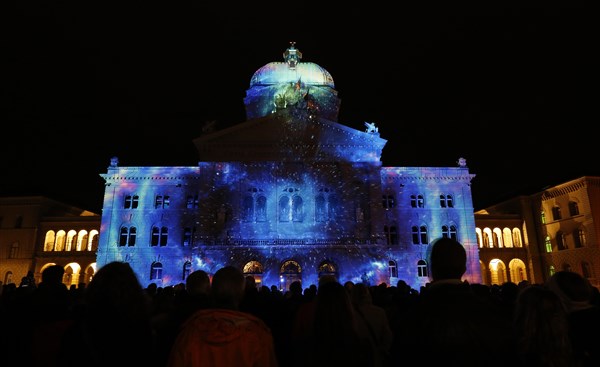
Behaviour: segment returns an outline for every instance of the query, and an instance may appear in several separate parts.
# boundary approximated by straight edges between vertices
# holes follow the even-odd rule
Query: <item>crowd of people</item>
[[[465,282],[462,278],[466,270],[466,254],[463,246],[451,238],[442,238],[432,242],[429,258],[431,281],[419,290],[412,289],[403,280],[394,285],[341,282],[333,276],[322,276],[318,284],[305,287],[297,280],[284,293],[275,287],[257,286],[254,279],[232,266],[224,266],[212,276],[201,270],[193,271],[184,282],[175,286],[159,287],[153,283],[144,288],[126,262],[113,262],[101,267],[87,287],[67,288],[62,282],[64,269],[57,265],[44,269],[40,284],[28,279],[18,286],[4,285],[0,300],[0,344],[3,366],[117,366],[184,367],[208,366],[271,367],[392,367],[414,363],[420,366],[476,366],[579,367],[600,366],[600,291],[576,272],[559,271],[542,284],[512,283],[490,286]]]

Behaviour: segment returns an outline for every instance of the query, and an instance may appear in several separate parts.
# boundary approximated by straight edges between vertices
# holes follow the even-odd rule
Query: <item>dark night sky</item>
[[[105,173],[111,157],[116,155],[124,166],[196,165],[197,161],[192,139],[200,135],[203,122],[216,120],[218,129],[245,121],[243,99],[254,71],[271,61],[283,61],[282,54],[292,40],[303,54],[303,61],[314,62],[331,72],[341,101],[339,123],[362,130],[364,121],[375,122],[383,139],[389,140],[381,156],[384,166],[455,166],[458,158],[463,156],[475,177],[471,186],[476,209],[518,194],[526,194],[585,175],[600,175],[596,142],[591,130],[598,120],[595,108],[592,112],[592,70],[597,71],[596,40],[591,11],[576,2],[520,2],[516,5],[482,6],[405,5],[392,3],[335,7],[324,2],[277,3],[257,7],[258,2],[206,6],[203,2],[122,2],[117,5],[79,1],[7,1],[0,4],[0,117],[3,128],[0,195],[44,195],[100,213],[104,187],[99,174]]]

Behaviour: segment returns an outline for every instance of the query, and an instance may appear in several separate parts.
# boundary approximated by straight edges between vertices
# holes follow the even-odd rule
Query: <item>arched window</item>
[[[91,230],[88,239],[87,250],[95,252],[98,249],[99,233],[97,230]]]
[[[517,228],[513,228],[512,232],[512,236],[513,242],[514,247],[518,247],[518,248],[522,247],[521,234],[519,229]]]
[[[412,226],[412,238],[413,244],[428,244],[428,240],[427,227],[423,225],[424,226]]]
[[[303,221],[303,202],[302,198],[298,195],[294,195],[293,197],[292,208],[292,218],[294,222],[299,222]]]
[[[387,245],[397,245],[398,243],[398,235],[397,231],[396,226],[386,226],[388,225],[384,226],[384,235],[385,233],[386,241]]]
[[[450,225],[450,226],[449,226],[446,225],[442,226],[442,237],[447,237],[457,240],[457,231],[455,226],[454,225]]]
[[[556,238],[557,248],[559,251],[567,249],[566,248],[565,238],[563,233],[559,231],[559,232],[556,233]]]
[[[63,251],[65,247],[66,237],[66,232],[63,230],[61,230],[57,232],[57,234],[55,246],[55,251]]]
[[[383,208],[389,209],[395,207],[395,199],[394,195],[390,194],[386,195],[383,195],[382,198],[382,202]]]
[[[153,262],[151,266],[150,273],[150,280],[161,280],[162,278],[163,265],[159,262]]]
[[[584,261],[584,262],[581,263],[582,273],[583,277],[588,278],[593,278],[592,269],[589,263]]]
[[[152,227],[151,240],[151,246],[156,246],[160,245],[162,247],[167,245],[168,239],[168,228],[164,226],[161,227],[155,226]]]
[[[78,233],[77,238],[76,251],[82,251],[87,249],[87,245],[89,237],[88,233],[86,230],[82,230]]]
[[[584,247],[586,243],[586,239],[584,230],[580,228],[573,232],[573,239],[575,248],[579,248]]]
[[[72,230],[70,230],[67,234],[65,246],[65,251],[71,251],[75,249],[74,244],[76,235],[76,231]]]
[[[556,221],[562,219],[561,212],[561,210],[559,206],[554,206],[552,209],[553,220]]]
[[[548,253],[552,252],[552,245],[551,240],[549,236],[546,236],[544,240],[546,252]]]
[[[196,227],[184,227],[183,232],[183,236],[182,245],[187,247],[193,245],[194,243],[196,231]]]
[[[389,270],[389,274],[391,278],[397,278],[398,276],[398,271],[396,262],[392,260],[391,259],[388,263]]]
[[[427,265],[426,261],[422,260],[419,260],[417,264],[417,271],[418,277],[422,278],[423,277],[428,277],[428,272]]]
[[[290,200],[288,196],[284,195],[280,197],[279,202],[279,221],[282,222],[286,222],[290,221]]]
[[[18,242],[14,242],[11,246],[9,256],[10,259],[15,259],[18,257],[19,251],[19,244]]]
[[[569,212],[570,216],[574,216],[579,215],[579,208],[577,202],[571,201],[570,201],[568,205],[569,205]]]
[[[136,209],[138,206],[139,200],[139,196],[137,195],[128,195],[125,197],[124,208],[125,209]]]
[[[508,248],[512,248],[513,246],[512,232],[511,231],[509,228],[504,228],[502,231],[502,235],[503,239],[504,247]]]
[[[185,281],[191,272],[192,264],[190,261],[185,261],[183,265],[182,280]]]
[[[263,195],[259,195],[256,200],[256,218],[257,222],[262,222],[267,221],[267,198]]]
[[[245,196],[243,200],[243,220],[247,222],[249,222],[253,220],[254,212],[253,202],[253,198],[250,196]]]
[[[420,195],[411,195],[410,197],[411,201],[410,203],[411,207],[416,208],[423,208],[424,206],[424,199],[423,195],[419,194]]]
[[[326,204],[325,199],[323,195],[318,195],[315,199],[315,218],[317,222],[325,222],[327,219]]]
[[[53,230],[49,230],[46,234],[44,244],[44,251],[52,251],[54,248],[55,237],[55,233]]]

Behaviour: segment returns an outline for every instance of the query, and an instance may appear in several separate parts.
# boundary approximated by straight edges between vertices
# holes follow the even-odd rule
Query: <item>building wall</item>
[[[44,251],[44,245],[45,235],[48,230],[58,231],[63,230],[67,232],[71,230],[93,232],[99,232],[100,224],[100,217],[91,213],[73,206],[40,196],[6,197],[0,199],[0,280],[3,284],[14,283],[18,286],[22,278],[27,275],[28,271],[33,271],[37,283],[41,280],[41,271],[50,264],[58,264],[65,267],[67,274],[72,274],[73,269],[80,267],[88,270],[95,262],[96,250],[76,251]],[[65,278],[66,285],[71,280],[74,276],[69,276]],[[87,279],[94,275],[92,271]]]
[[[264,285],[289,284],[290,279],[301,279],[304,285],[316,284],[325,264],[330,264],[340,281],[346,281],[393,284],[401,279],[417,289],[429,281],[427,274],[418,275],[418,261],[427,259],[428,243],[413,245],[412,225],[426,225],[429,240],[442,237],[442,225],[455,226],[458,238],[467,248],[469,259],[467,279],[476,282],[481,281],[470,186],[471,175],[466,167],[434,168],[382,168],[376,163],[311,162],[304,163],[261,162],[247,163],[202,163],[197,167],[110,167],[105,176],[106,186],[97,266],[116,260],[129,262],[144,285],[154,282],[162,286],[184,282],[187,262],[190,271],[201,269],[211,273],[230,263],[243,269],[252,261],[259,263],[262,270],[257,276]],[[254,200],[261,195],[266,199],[266,217],[259,220],[255,214],[250,218],[246,217],[244,204],[247,197]],[[282,197],[287,196],[286,202],[296,195],[302,198],[302,217],[296,219],[290,211],[287,218],[281,214]],[[167,227],[168,241],[164,246],[152,244],[152,227]],[[121,229],[136,228],[136,242],[134,246],[119,243]],[[321,195],[335,213],[319,221],[317,199]],[[424,194],[426,205],[422,208],[410,208],[410,193]],[[452,198],[452,207],[442,208],[439,203],[441,193]],[[193,228],[193,243],[184,244],[184,228]],[[153,278],[151,268],[159,262],[162,267],[162,279]],[[169,196],[169,207],[156,207],[157,196]],[[398,238],[392,242],[386,234],[384,226],[394,227]],[[126,198],[138,197],[138,208],[126,207]],[[298,274],[290,274],[286,266],[291,261],[299,266]],[[197,207],[187,208],[188,198],[197,198]],[[398,271],[397,277],[390,274],[390,260]],[[383,204],[383,196],[392,198],[393,204]]]

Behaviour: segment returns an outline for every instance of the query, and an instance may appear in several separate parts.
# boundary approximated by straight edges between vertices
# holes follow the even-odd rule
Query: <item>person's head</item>
[[[330,282],[337,282],[336,276],[328,274],[327,275],[323,275],[319,278],[318,283],[318,288],[320,289],[322,285],[323,285]]]
[[[295,295],[302,295],[302,291],[303,291],[301,282],[299,280],[295,280],[290,284],[289,289],[290,292]]]
[[[336,338],[352,329],[353,325],[354,315],[350,295],[343,285],[333,279],[332,281],[320,282],[316,298],[317,300],[315,311],[315,317],[314,326],[318,336],[328,338]]]
[[[588,280],[581,275],[577,273],[569,271],[558,271],[551,276],[546,283],[546,286],[558,295],[569,313],[577,309],[590,307],[593,294],[592,286]]]
[[[557,363],[543,363],[550,359],[554,359],[561,356],[571,356],[571,344],[568,338],[569,328],[566,310],[557,294],[543,285],[534,284],[520,290],[515,302],[513,317],[513,324],[519,352],[528,360],[543,362],[531,365],[568,365]]]
[[[188,275],[186,279],[185,288],[189,295],[208,295],[210,290],[210,279],[208,275],[205,271],[201,270],[196,270]]]
[[[355,285],[354,282],[350,281],[346,281],[344,284],[344,288],[350,293],[351,293],[354,286]]]
[[[369,287],[363,283],[355,283],[350,292],[352,302],[357,305],[368,304],[372,304],[372,298]]]
[[[245,278],[245,287],[247,292],[257,292],[258,290],[256,282],[256,279],[251,275],[246,275]]]
[[[99,269],[87,286],[85,296],[88,306],[92,308],[97,312],[108,313],[124,318],[136,319],[147,316],[149,299],[131,266],[126,262],[114,261],[106,264]]]
[[[460,280],[466,271],[466,264],[467,260],[466,251],[462,244],[451,238],[447,237],[443,237],[432,242],[431,247],[431,251],[429,257],[429,266],[430,268],[432,281],[448,279],[456,279]]]
[[[46,284],[55,284],[62,283],[63,276],[65,272],[64,267],[54,264],[56,265],[51,265],[44,269],[41,276],[41,281]]]
[[[117,305],[130,302],[138,298],[144,298],[145,294],[136,274],[128,263],[119,261],[113,261],[101,267],[91,280],[86,289],[86,295],[89,302],[100,305],[104,304],[109,305]]]
[[[245,278],[241,270],[233,266],[225,266],[217,271],[213,276],[211,288],[211,294],[216,307],[221,308],[234,309],[238,309],[245,292]]]

